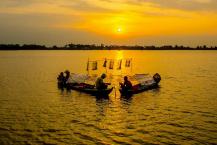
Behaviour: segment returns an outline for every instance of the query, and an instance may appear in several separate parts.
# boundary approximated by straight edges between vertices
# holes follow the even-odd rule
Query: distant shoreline
[[[137,45],[133,46],[129,46],[111,45],[103,45],[105,44],[98,45],[92,44],[94,45],[73,44],[68,44],[64,46],[58,47],[60,46],[56,46],[48,47],[44,45],[28,44],[21,45],[17,44],[0,44],[0,51],[9,51],[28,50],[217,50],[217,46],[211,47],[207,47],[206,45],[194,47],[182,46],[175,45],[175,46],[170,45],[162,46],[139,46]]]
[[[55,50],[59,51],[64,50],[70,50],[74,51],[72,50],[76,51],[83,50],[91,51],[94,50],[92,51],[97,50],[130,50],[128,51],[133,50],[157,50],[155,51],[159,50],[163,50],[161,51],[166,50],[172,50],[170,51],[175,50],[192,50],[197,51],[201,50],[212,51],[217,50],[217,49],[0,49],[0,51],[22,51],[24,50],[29,51],[40,50],[44,51],[51,50]]]

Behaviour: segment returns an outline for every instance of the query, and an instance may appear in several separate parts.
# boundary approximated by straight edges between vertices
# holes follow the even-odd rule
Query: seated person
[[[124,83],[120,83],[122,89],[125,90],[131,90],[133,87],[131,82],[129,81],[127,76],[125,76],[124,79]]]
[[[65,79],[64,74],[62,71],[58,76],[57,79],[59,84],[60,83],[64,83]]]
[[[70,77],[70,71],[66,70],[65,73],[66,74],[65,79],[65,83],[68,83],[66,82],[70,79],[71,75]]]
[[[153,80],[158,84],[161,80],[161,76],[157,73],[153,76]]]
[[[106,78],[106,74],[102,74],[101,77],[99,77],[96,81],[96,87],[98,90],[107,89],[107,87],[108,87],[106,83],[102,82],[104,81],[102,80]]]

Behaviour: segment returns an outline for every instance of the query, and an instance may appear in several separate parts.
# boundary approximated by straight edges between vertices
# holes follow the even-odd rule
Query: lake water
[[[217,144],[217,51],[0,51],[0,144]],[[57,88],[56,78],[58,73],[67,69],[76,73],[86,73],[86,65],[88,58],[92,60],[99,59],[109,58],[116,59],[133,58],[133,66],[132,70],[107,72],[114,75],[113,79],[107,80],[117,87],[118,82],[120,79],[119,74],[135,74],[148,73],[153,74],[157,72],[161,75],[162,79],[160,83],[160,88],[135,95],[129,99],[121,98],[118,91],[113,90],[108,99],[96,99],[96,97],[74,91],[62,91]]]

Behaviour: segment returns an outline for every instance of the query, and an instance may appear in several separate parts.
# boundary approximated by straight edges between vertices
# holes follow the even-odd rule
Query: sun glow
[[[121,27],[120,29],[119,27],[117,30],[118,33],[121,33],[122,31]]]
[[[89,34],[97,36],[102,36],[110,41],[125,41],[136,39],[144,38],[145,40],[149,39],[153,39],[153,41],[155,36],[159,39],[164,38],[161,36],[179,36],[181,37],[186,35],[190,36],[199,35],[212,35],[217,33],[217,28],[215,27],[217,23],[217,14],[213,13],[204,12],[200,12],[196,13],[183,10],[175,9],[166,9],[166,13],[164,9],[151,5],[145,4],[141,5],[143,6],[119,3],[115,5],[109,2],[110,6],[109,8],[113,9],[114,7],[132,10],[133,11],[122,11],[118,14],[113,11],[106,11],[103,13],[99,13],[95,11],[92,11],[88,13],[85,12],[77,13],[72,12],[78,17],[78,20],[68,23],[59,21],[57,25],[58,29],[68,29],[80,31]]]
[[[123,28],[121,27],[117,27],[115,30],[115,34],[118,35],[123,35],[124,33]]]

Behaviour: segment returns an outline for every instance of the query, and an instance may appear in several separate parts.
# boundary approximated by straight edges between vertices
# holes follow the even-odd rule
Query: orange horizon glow
[[[111,14],[105,17],[101,15],[96,16],[95,14],[91,15],[84,16],[84,21],[76,23],[71,24],[67,24],[57,25],[57,27],[69,29],[78,29],[88,31],[97,34],[112,37],[116,37],[121,36],[126,38],[127,37],[131,38],[132,37],[152,36],[183,35],[213,35],[217,34],[217,13],[209,13],[203,12],[199,13],[189,12],[189,13],[182,11],[172,10],[173,13],[177,13],[178,17],[168,16],[154,17],[146,16],[139,14],[122,13],[121,15]]]
[[[146,1],[120,0],[112,0],[108,1],[100,0],[85,0],[87,1],[76,0],[72,1],[68,0],[58,0],[52,3],[50,0],[46,0],[42,2],[34,2],[34,1],[22,3],[16,6],[16,3],[11,1],[3,0],[5,6],[1,6],[0,15],[22,17],[19,19],[12,19],[10,23],[13,23],[17,29],[25,31],[25,26],[31,27],[31,31],[43,30],[50,30],[52,34],[57,31],[63,33],[68,31],[67,37],[76,36],[77,41],[86,41],[81,39],[84,34],[95,36],[96,42],[98,38],[102,38],[106,41],[111,42],[121,40],[129,42],[135,39],[139,38],[141,42],[149,37],[154,42],[160,38],[158,37],[190,37],[185,40],[190,42],[197,40],[193,37],[200,36],[208,40],[207,36],[211,37],[213,40],[217,40],[217,6],[214,7],[215,2],[211,0],[191,0],[187,1],[183,0],[177,0],[177,2],[166,2],[162,0],[158,2],[152,0]],[[7,26],[3,26],[10,30],[10,27],[5,24]],[[175,43],[177,40],[170,39]],[[75,30],[78,34],[74,34]],[[91,36],[86,36],[91,39]],[[70,31],[72,32],[70,36]]]

